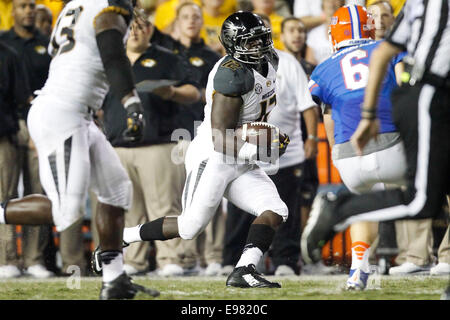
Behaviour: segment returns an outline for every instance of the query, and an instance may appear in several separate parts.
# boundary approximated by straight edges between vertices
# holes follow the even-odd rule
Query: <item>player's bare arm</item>
[[[236,129],[243,101],[241,97],[226,96],[218,92],[214,94],[211,113],[211,124],[213,131],[213,142],[215,151],[224,153],[228,150],[233,150],[234,154],[234,157],[237,157],[241,148],[244,145],[245,141],[236,138],[234,134],[230,134],[230,130],[228,130],[228,135],[226,129]]]
[[[318,116],[316,107],[312,107],[304,111],[302,114],[306,126],[308,137],[304,144],[305,158],[310,159],[314,158],[317,154],[318,150],[317,145],[317,120]]]
[[[327,138],[329,144],[331,148],[333,147],[335,143],[334,138],[334,122],[332,118],[331,112],[331,108],[329,105],[325,105],[323,113],[323,120]]]
[[[395,55],[400,53],[401,49],[387,42],[383,42],[373,53],[371,59],[370,59],[368,83],[365,90],[365,95],[362,110],[362,118],[357,129],[351,138],[351,142],[358,154],[362,154],[362,151],[369,140],[376,136],[379,130],[379,123],[376,117],[376,109],[378,98],[382,83],[386,73],[387,67],[390,61]]]

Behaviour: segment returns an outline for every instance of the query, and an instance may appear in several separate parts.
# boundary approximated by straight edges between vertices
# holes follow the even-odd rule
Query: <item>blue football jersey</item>
[[[334,133],[335,143],[340,144],[348,141],[356,129],[361,119],[361,106],[363,102],[365,88],[367,84],[369,72],[369,63],[372,52],[382,41],[368,41],[370,42],[342,49],[320,64],[313,71],[309,85],[312,96],[322,102],[331,106],[332,110],[332,118],[334,121]],[[391,92],[397,86],[394,68],[397,63],[400,62],[406,53],[401,53],[392,60],[389,65],[387,74],[380,93],[377,114],[380,121],[380,133],[391,132],[397,131],[392,121],[391,114]]]

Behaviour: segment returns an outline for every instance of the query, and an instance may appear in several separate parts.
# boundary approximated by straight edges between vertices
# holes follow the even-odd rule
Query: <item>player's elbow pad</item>
[[[110,89],[112,93],[121,99],[128,94],[134,89],[134,80],[129,59],[128,60],[123,42],[123,34],[119,31],[115,29],[110,29],[99,33],[96,37],[98,47],[103,64],[106,76],[110,85]]]

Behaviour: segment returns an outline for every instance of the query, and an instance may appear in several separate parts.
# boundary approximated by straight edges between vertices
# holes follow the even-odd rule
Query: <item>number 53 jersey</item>
[[[312,95],[315,100],[331,106],[335,129],[334,136],[336,144],[347,142],[356,129],[360,121],[361,108],[364,98],[364,92],[367,84],[369,72],[369,63],[372,52],[382,41],[370,41],[363,44],[342,49],[316,67],[311,76],[309,87]],[[405,54],[401,53],[394,58],[389,64],[388,71],[383,83],[379,98],[378,105],[377,115],[380,121],[380,133],[391,132],[397,131],[391,119],[391,101],[390,97],[393,89],[397,87],[394,67],[397,63],[401,61]]]
[[[53,58],[49,70],[49,75],[44,87],[38,94],[43,95],[50,95],[54,98],[58,98],[73,105],[82,106],[88,106],[95,110],[99,109],[109,88],[96,40],[95,28],[96,18],[104,12],[115,12],[123,16],[128,25],[132,17],[132,10],[131,0],[71,0],[65,7],[60,14],[54,28],[48,49],[49,53]],[[123,40],[125,46],[126,35]]]

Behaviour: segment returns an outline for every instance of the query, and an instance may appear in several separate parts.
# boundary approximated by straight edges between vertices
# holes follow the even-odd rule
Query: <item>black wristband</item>
[[[371,120],[376,119],[376,109],[371,108],[367,108],[363,107],[361,110],[361,118],[364,119]]]

